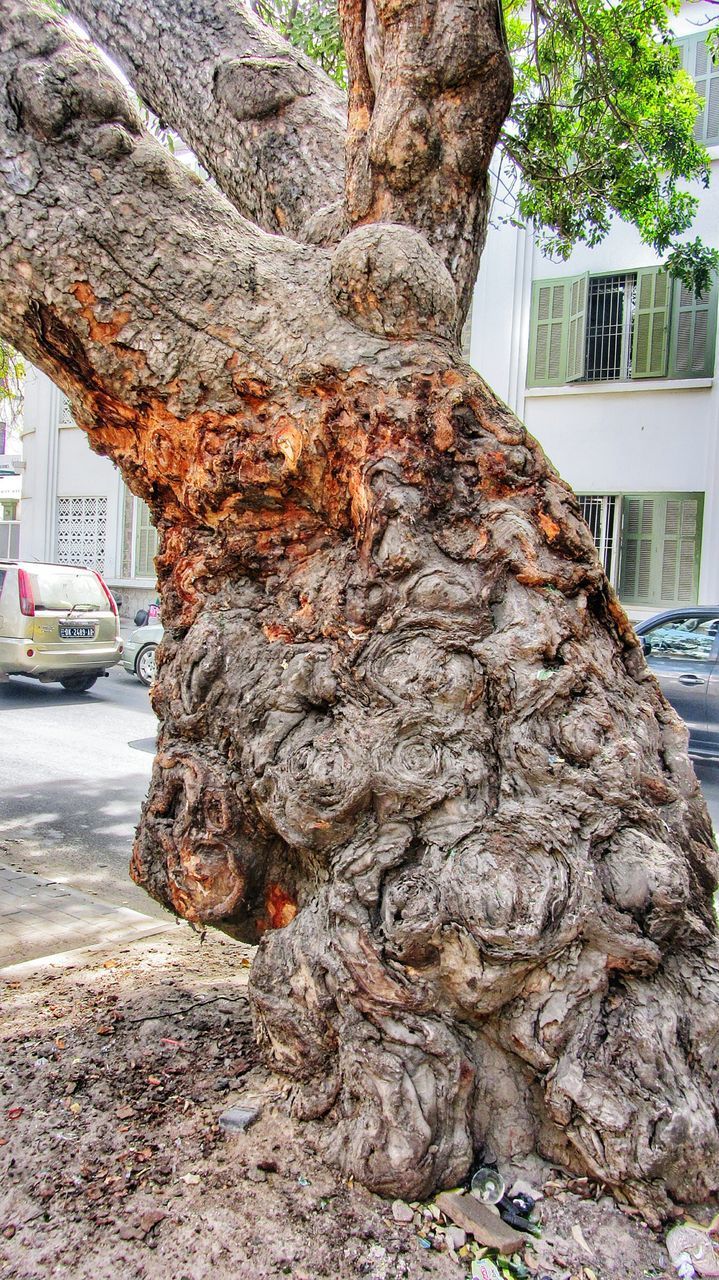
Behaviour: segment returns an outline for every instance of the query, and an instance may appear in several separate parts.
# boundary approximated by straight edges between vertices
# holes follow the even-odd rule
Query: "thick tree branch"
[[[237,449],[241,449],[245,419],[256,434],[251,403],[258,387],[282,388],[288,347],[296,354],[311,352],[312,326],[307,287],[315,301],[315,330],[324,336],[326,300],[317,281],[316,251],[264,233],[240,217],[221,195],[177,163],[143,130],[125,91],[95,50],[33,0],[9,0],[0,19],[0,280],[0,333],[52,376],[72,398],[75,412],[97,450],[108,453],[122,468],[132,487],[150,500],[164,493],[165,509],[185,498],[194,456],[212,449],[212,430],[220,415],[237,415]],[[223,500],[226,484],[218,458],[216,480],[203,495],[203,515]],[[187,474],[167,466],[168,448],[183,438]],[[273,325],[282,329],[283,352],[273,337]]]
[[[338,204],[342,195],[346,103],[340,90],[316,66],[234,0],[175,0],[169,15],[166,0],[69,0],[66,7],[89,31],[93,39],[115,59],[152,110],[183,137],[235,206],[264,229],[303,239],[307,222],[323,207]]]
[[[389,0],[339,0],[350,79],[349,124],[347,144],[347,201],[350,226],[379,221],[404,223],[423,233],[450,271],[460,299],[461,316],[466,315],[485,235],[488,205],[487,176],[492,153],[511,102],[512,74],[501,26],[500,10],[496,0],[421,0],[413,5]]]

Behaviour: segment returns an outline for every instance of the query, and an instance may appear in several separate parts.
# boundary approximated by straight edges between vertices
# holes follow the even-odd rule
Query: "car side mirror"
[[[652,645],[650,640],[645,637],[640,637],[641,645],[645,656],[651,655],[652,650]]]

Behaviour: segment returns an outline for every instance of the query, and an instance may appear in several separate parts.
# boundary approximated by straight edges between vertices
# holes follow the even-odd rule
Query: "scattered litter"
[[[471,1273],[472,1280],[502,1280],[501,1275],[494,1263],[487,1259],[473,1260]]]
[[[693,1280],[694,1276],[705,1277],[719,1277],[719,1259],[707,1229],[697,1224],[683,1223],[671,1229],[666,1238],[666,1246],[675,1269],[681,1280]]]
[[[260,1117],[262,1108],[258,1105],[237,1105],[229,1108],[219,1116],[219,1126],[226,1132],[244,1132]]]
[[[402,1223],[412,1223],[414,1216],[414,1212],[405,1202],[400,1199],[396,1199],[392,1205],[392,1215],[395,1222]]]
[[[497,1212],[471,1195],[463,1195],[451,1192],[443,1192],[437,1199],[437,1204],[441,1211],[454,1223],[472,1235],[479,1243],[505,1254],[510,1254],[522,1248],[526,1242],[526,1237],[503,1221]]]
[[[12,1120],[17,1119],[22,1116],[24,1112],[24,1108],[21,1106],[15,1106],[8,1109],[6,1113],[8,1118]]]
[[[536,1201],[530,1195],[523,1193],[514,1193],[503,1198],[512,1206],[515,1212],[523,1216],[528,1218],[534,1209]]]
[[[503,1221],[516,1230],[537,1236],[541,1233],[538,1223],[529,1217],[534,1205],[529,1197],[517,1197],[515,1202],[504,1195],[496,1206]]]
[[[471,1180],[470,1189],[472,1195],[485,1204],[497,1204],[503,1197],[505,1193],[505,1181],[496,1169],[488,1166],[481,1166],[474,1174]]]
[[[196,1185],[200,1184],[201,1180],[200,1176],[195,1173],[187,1173],[181,1176],[181,1180],[188,1185]]]
[[[307,1187],[311,1185],[309,1180],[303,1175],[299,1175],[297,1179],[297,1184],[303,1187]]]

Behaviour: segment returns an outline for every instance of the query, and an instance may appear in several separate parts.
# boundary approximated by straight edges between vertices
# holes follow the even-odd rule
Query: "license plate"
[[[95,626],[66,625],[59,625],[59,634],[61,639],[93,639],[95,635]]]

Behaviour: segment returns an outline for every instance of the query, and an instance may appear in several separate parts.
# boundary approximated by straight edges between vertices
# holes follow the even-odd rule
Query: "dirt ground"
[[[287,1101],[256,1061],[247,998],[250,950],[214,934],[201,941],[184,925],[168,934],[83,958],[83,963],[63,968],[50,963],[0,976],[0,1278],[11,1280],[107,1280],[251,1280],[288,1276],[296,1280],[426,1280],[462,1280],[471,1273],[471,1252],[450,1252],[430,1208],[418,1206],[412,1223],[395,1222],[391,1204],[343,1180],[319,1161],[309,1130],[290,1120]],[[580,1198],[550,1173],[547,1197],[541,1201],[542,1242],[524,1256],[528,1275],[594,1280],[633,1280],[674,1275],[660,1239],[607,1198]],[[217,1123],[222,1110],[239,1100],[261,1104],[261,1116],[246,1133],[226,1135]]]

